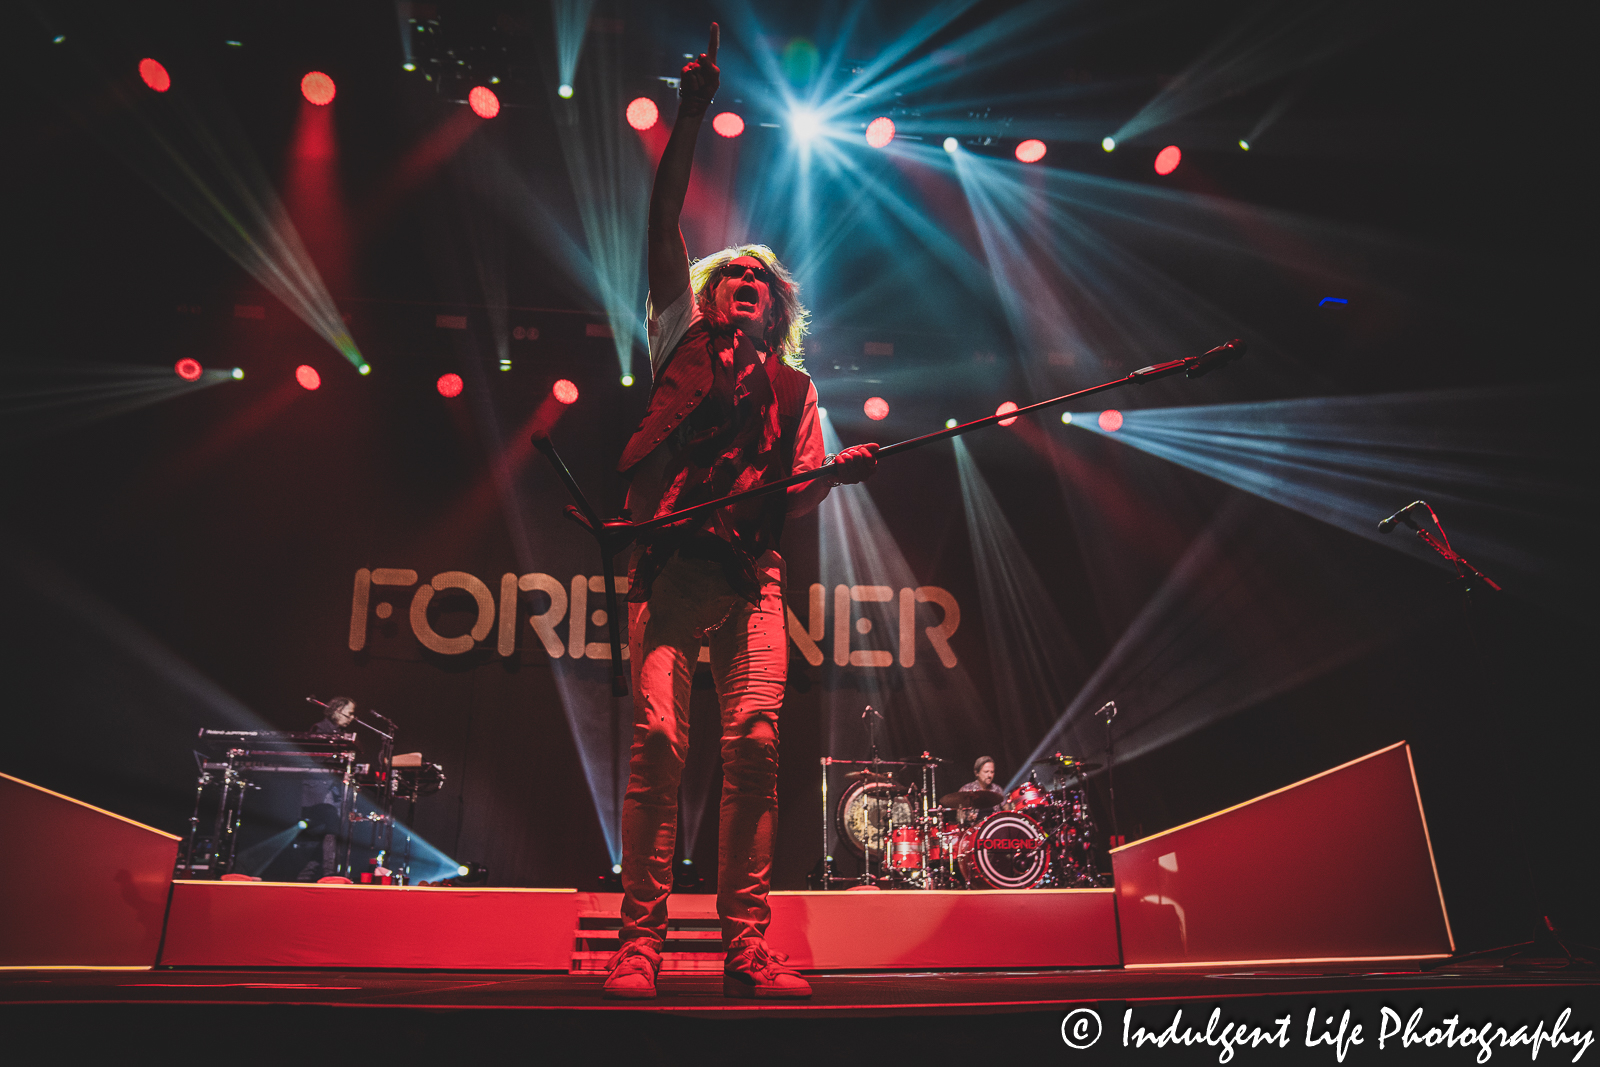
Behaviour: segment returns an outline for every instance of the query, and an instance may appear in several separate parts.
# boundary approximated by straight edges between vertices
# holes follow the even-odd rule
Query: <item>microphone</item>
[[[1418,527],[1409,515],[1413,511],[1427,506],[1423,500],[1417,500],[1407,505],[1379,523],[1378,528],[1381,533],[1389,533],[1398,522],[1403,522],[1415,531]]]
[[[1242,357],[1247,352],[1247,346],[1242,340],[1237,338],[1199,355],[1147,366],[1131,372],[1128,378],[1141,383],[1153,381],[1181,372],[1191,379],[1197,378]]]
[[[313,695],[305,697],[306,703],[325,709],[327,708],[327,704],[317,698]]]
[[[1242,339],[1235,338],[1204,353],[1195,359],[1186,372],[1186,377],[1196,379],[1244,356],[1248,348]]]

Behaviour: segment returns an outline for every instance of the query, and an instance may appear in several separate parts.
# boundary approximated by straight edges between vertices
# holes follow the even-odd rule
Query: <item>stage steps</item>
[[[718,973],[723,969],[724,955],[720,919],[714,913],[703,915],[674,915],[669,918],[661,974],[691,974]],[[622,922],[615,909],[608,912],[579,911],[569,974],[596,974],[604,971],[608,960],[620,946],[618,932]]]

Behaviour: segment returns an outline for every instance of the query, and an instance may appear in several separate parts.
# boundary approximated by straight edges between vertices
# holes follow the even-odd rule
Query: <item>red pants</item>
[[[759,607],[734,594],[716,563],[674,556],[655,579],[648,604],[629,604],[629,643],[636,711],[628,786],[622,811],[622,941],[644,936],[664,941],[678,818],[679,786],[688,745],[690,689],[703,636],[709,639],[711,670],[721,709],[722,792],[719,827],[718,907],[725,940],[763,935],[770,920],[768,897],[777,812],[778,722],[788,669],[783,560],[771,550],[757,564],[762,580]]]

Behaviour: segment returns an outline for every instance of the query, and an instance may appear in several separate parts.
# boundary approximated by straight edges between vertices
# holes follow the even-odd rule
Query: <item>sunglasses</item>
[[[758,265],[738,264],[730,262],[718,268],[717,273],[718,278],[741,277],[748,271],[753,274],[755,278],[770,286],[774,284],[775,280],[774,276],[766,267]]]

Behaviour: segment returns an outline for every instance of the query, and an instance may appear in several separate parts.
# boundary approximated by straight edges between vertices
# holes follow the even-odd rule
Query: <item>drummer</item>
[[[960,788],[960,793],[977,792],[987,792],[995,794],[997,804],[1005,799],[1005,792],[994,784],[996,770],[994,758],[990,756],[980,756],[974,763],[973,769],[976,778]],[[962,806],[962,822],[974,822],[988,807]]]

